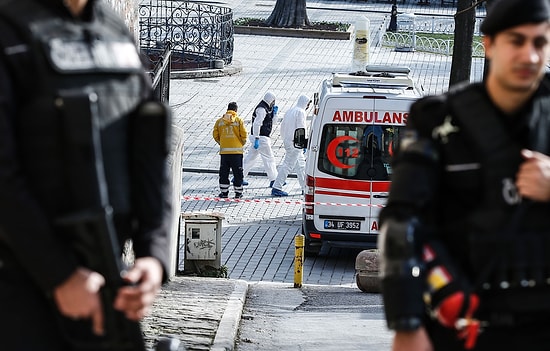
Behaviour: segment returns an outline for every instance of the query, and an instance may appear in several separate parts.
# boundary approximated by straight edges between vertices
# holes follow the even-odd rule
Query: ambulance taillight
[[[306,217],[309,215],[313,216],[314,212],[314,178],[310,176],[307,176],[306,182],[305,203],[304,208],[305,206],[305,211]],[[313,219],[313,217],[310,218]]]

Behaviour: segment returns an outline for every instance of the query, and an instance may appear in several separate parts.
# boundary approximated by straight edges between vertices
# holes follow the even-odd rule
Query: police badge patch
[[[58,72],[74,73],[75,72],[91,72],[106,71],[110,72],[123,71],[131,71],[142,68],[142,64],[134,44],[130,42],[104,41],[95,40],[90,42],[83,40],[68,40],[61,38],[53,38],[48,42],[46,54],[49,58],[52,65]]]

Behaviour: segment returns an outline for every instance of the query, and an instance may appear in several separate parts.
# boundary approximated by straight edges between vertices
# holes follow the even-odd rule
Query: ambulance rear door
[[[365,179],[361,178],[360,173],[364,171],[360,166],[363,158],[363,137],[366,126],[365,122],[374,111],[375,103],[373,99],[363,99],[361,94],[353,96],[328,96],[322,112],[323,119],[315,172],[315,213],[314,220],[316,228],[325,232],[324,238],[332,242],[342,241],[357,242],[363,241],[371,226],[371,209],[370,204],[371,190]]]

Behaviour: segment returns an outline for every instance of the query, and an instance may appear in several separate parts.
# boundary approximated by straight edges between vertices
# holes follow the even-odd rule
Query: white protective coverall
[[[255,111],[256,115],[252,128],[252,132],[249,136],[250,146],[243,161],[243,174],[246,179],[259,154],[262,159],[266,173],[270,181],[274,181],[277,175],[277,171],[275,161],[271,147],[271,140],[269,136],[260,136],[260,129],[268,112],[263,107],[257,107]],[[275,95],[268,91],[264,96],[263,100],[272,108],[275,102]],[[254,148],[255,138],[259,138],[259,145],[258,150]]]
[[[285,150],[285,156],[279,168],[277,177],[273,185],[273,189],[281,190],[289,173],[294,170],[302,190],[305,190],[305,159],[303,150],[294,147],[293,139],[295,130],[299,128],[305,128],[306,120],[306,110],[311,100],[308,96],[302,95],[298,99],[296,104],[289,110],[285,114],[280,127],[280,133],[283,139],[283,143]]]

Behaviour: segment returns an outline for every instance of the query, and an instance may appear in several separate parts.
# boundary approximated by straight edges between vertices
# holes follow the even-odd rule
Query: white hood
[[[309,102],[310,102],[310,98],[309,97],[305,95],[300,95],[296,104],[297,107],[304,109],[306,109]]]
[[[281,121],[280,133],[284,140],[288,145],[292,144],[294,133],[297,128],[305,128],[306,112],[305,110],[310,100],[306,95],[301,95],[298,99],[295,105],[289,110],[285,113],[282,123]]]
[[[270,92],[266,92],[266,94],[264,96],[263,101],[265,101],[268,105],[272,106],[271,105],[275,100],[275,96],[274,94]]]

